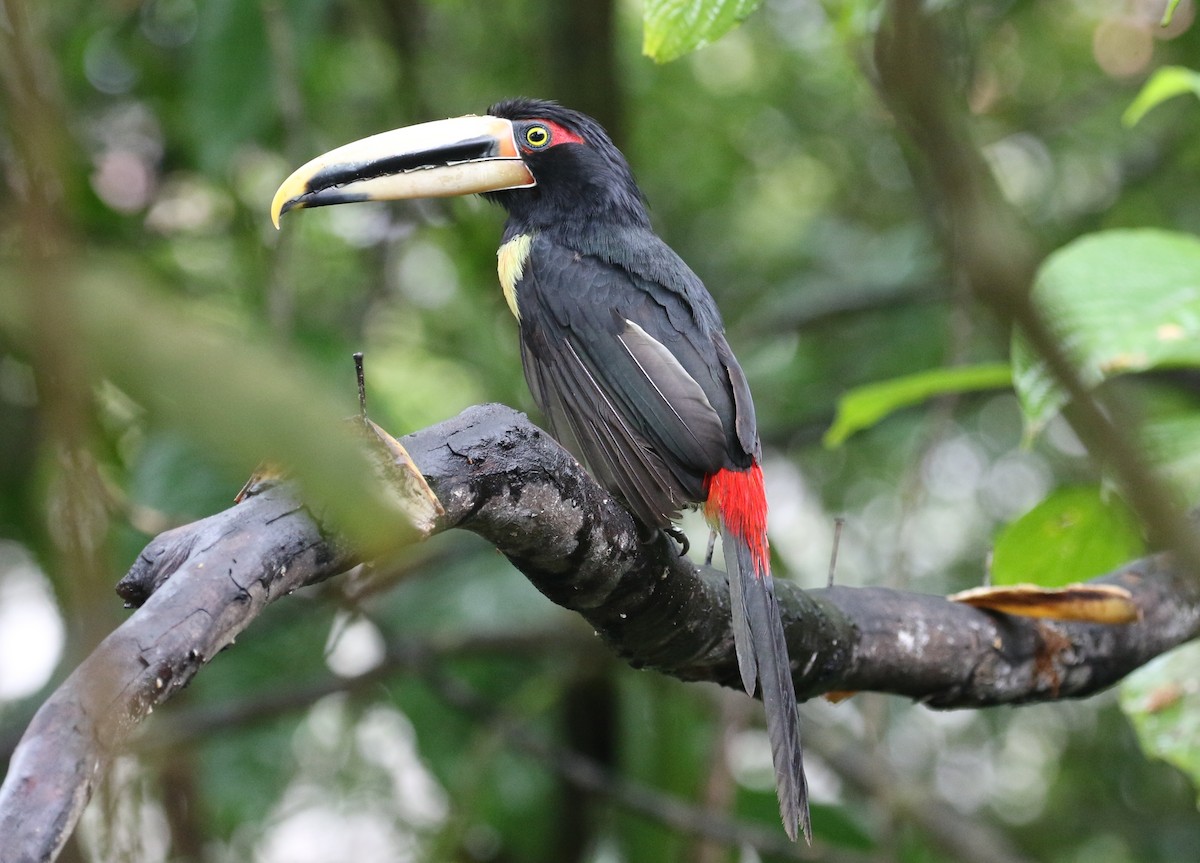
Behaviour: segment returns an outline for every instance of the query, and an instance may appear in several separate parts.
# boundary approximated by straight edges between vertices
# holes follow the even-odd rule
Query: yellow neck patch
[[[520,316],[517,300],[517,284],[523,275],[525,265],[528,260],[533,239],[533,235],[519,235],[504,243],[498,250],[498,274],[505,298],[512,313],[520,321]]]

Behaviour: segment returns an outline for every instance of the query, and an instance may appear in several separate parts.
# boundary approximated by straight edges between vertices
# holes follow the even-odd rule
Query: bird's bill
[[[534,186],[534,178],[520,157],[512,124],[508,119],[486,115],[461,117],[424,123],[381,133],[338,147],[306,163],[287,178],[276,193],[271,206],[271,219],[278,229],[280,216],[290,210],[360,201],[444,197]]]

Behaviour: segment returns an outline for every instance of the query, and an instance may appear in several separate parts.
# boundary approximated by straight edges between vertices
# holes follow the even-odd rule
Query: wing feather
[[[753,439],[753,410],[742,423],[737,416],[749,398],[744,380],[723,341],[715,308],[694,309],[695,297],[596,256],[579,254],[538,235],[517,288],[526,378],[553,434],[588,464],[598,481],[622,497],[642,523],[665,528],[684,506],[706,498],[705,478],[724,467],[744,467],[753,451],[745,446],[746,430]]]
[[[693,465],[719,463],[724,459],[726,436],[721,419],[702,388],[667,348],[634,321],[626,319],[618,339],[629,355],[648,387],[637,381],[630,386],[652,424],[665,428],[677,429],[680,433],[668,442],[672,452],[685,463]]]

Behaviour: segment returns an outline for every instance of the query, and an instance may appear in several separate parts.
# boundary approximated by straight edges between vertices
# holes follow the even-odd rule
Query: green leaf
[[[1187,234],[1154,229],[1108,231],[1090,235],[1070,243],[1046,259],[1036,277],[1032,298],[1074,361],[1085,384],[1092,387],[1115,375],[1158,368],[1200,365],[1200,239]],[[1037,433],[1058,413],[1067,398],[1047,368],[1018,335],[1013,344],[1013,379],[1031,435]]]
[[[878,382],[856,388],[843,395],[839,403],[835,420],[824,437],[824,445],[831,448],[839,446],[849,437],[858,431],[871,427],[893,412],[917,404],[935,396],[1009,387],[1012,383],[1012,370],[1008,364],[985,364],[934,369],[886,381]]]
[[[992,561],[992,581],[997,585],[1032,583],[1046,587],[1059,587],[1101,575],[1145,552],[1137,520],[1124,501],[1114,495],[1104,496],[1097,486],[1059,488],[1026,514],[1006,527],[997,539]]]
[[[1148,111],[1165,101],[1178,95],[1191,92],[1200,97],[1200,73],[1182,66],[1169,66],[1160,68],[1148,79],[1122,116],[1122,122],[1127,128],[1137,124]]]
[[[757,8],[762,0],[646,0],[643,13],[644,34],[643,53],[657,62],[666,63],[709,44],[739,24]]]
[[[1183,771],[1195,786],[1200,788],[1200,644],[1194,643],[1182,646],[1163,656],[1158,657],[1128,676],[1120,686],[1120,706],[1132,723],[1143,751],[1148,755],[1162,759]]]

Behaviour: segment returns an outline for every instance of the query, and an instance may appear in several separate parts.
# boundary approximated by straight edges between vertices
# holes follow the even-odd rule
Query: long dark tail
[[[760,468],[755,463],[748,471],[721,471],[711,479],[706,510],[720,525],[730,591],[736,652],[743,684],[748,694],[754,695],[756,678],[760,684],[775,772],[780,811],[787,835],[795,841],[798,823],[807,841],[811,842],[811,826],[797,705],[786,641],[770,571],[766,534],[766,507]]]

